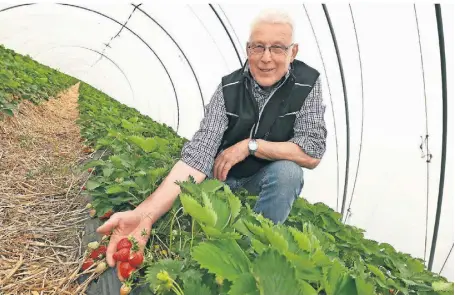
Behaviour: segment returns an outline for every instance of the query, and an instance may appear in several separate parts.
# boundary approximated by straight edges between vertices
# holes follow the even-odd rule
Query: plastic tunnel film
[[[454,116],[453,61],[454,4],[441,4],[441,17],[439,25],[434,3],[332,3],[325,5],[317,3],[271,5],[266,3],[244,4],[219,3],[167,4],[151,1],[132,3],[120,2],[113,4],[93,1],[49,2],[30,3],[21,1],[7,2],[0,0],[0,45],[80,80],[155,121],[168,126],[183,138],[190,140],[199,128],[207,107],[222,77],[242,67],[248,58],[246,50],[252,19],[264,8],[278,8],[287,12],[294,21],[295,42],[300,46],[297,58],[320,72],[325,110],[324,117],[327,129],[326,152],[316,169],[303,169],[304,184],[301,196],[312,204],[321,202],[341,214],[341,222],[362,229],[366,238],[391,245],[396,250],[422,260],[431,270],[453,282],[454,272],[453,186]]]

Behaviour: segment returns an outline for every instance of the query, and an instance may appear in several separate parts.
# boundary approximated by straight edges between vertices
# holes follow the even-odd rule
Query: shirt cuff
[[[314,147],[314,143],[310,144],[307,144],[307,140],[303,137],[295,137],[291,139],[288,141],[296,144],[302,149],[304,153],[313,158],[318,159],[322,159],[323,155],[324,155],[324,151],[320,149]]]

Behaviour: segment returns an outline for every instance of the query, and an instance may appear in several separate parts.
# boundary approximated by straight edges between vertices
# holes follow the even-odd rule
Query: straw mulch
[[[85,220],[89,218],[85,205],[87,200],[80,193],[81,184],[86,180],[88,175],[77,172],[76,166],[87,157],[83,152],[83,146],[76,120],[78,116],[77,104],[79,83],[58,96],[37,106],[27,101],[22,102],[16,115],[0,122],[0,294],[83,294],[83,289],[75,282],[82,262],[83,251],[82,238]]]

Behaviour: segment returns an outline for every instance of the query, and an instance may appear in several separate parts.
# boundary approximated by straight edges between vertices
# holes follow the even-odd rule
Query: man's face
[[[296,44],[290,48],[286,49],[292,42],[292,34],[290,25],[280,24],[269,24],[263,23],[257,25],[253,30],[250,37],[249,48],[247,48],[250,71],[258,84],[264,87],[271,86],[280,80],[286,73],[289,67],[289,65],[294,59],[298,51],[298,45]],[[261,53],[261,49],[270,46],[277,46],[266,50]]]

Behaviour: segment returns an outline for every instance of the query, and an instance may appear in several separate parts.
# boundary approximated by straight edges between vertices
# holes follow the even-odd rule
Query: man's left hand
[[[248,144],[248,139],[241,141],[225,150],[216,158],[213,171],[214,171],[214,177],[221,181],[225,181],[228,173],[231,168],[238,163],[242,161],[249,155]]]

